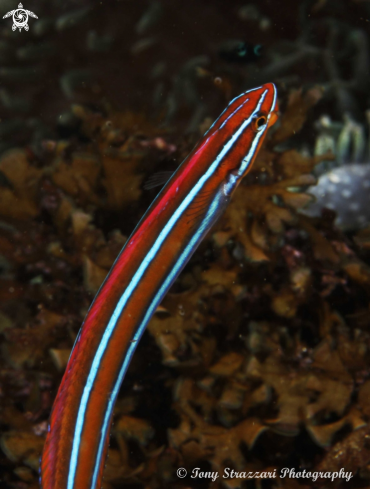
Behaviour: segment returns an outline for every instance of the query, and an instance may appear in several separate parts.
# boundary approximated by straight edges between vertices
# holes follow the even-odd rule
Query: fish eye
[[[266,126],[267,122],[267,116],[265,113],[261,113],[261,112],[257,114],[256,114],[252,121],[253,127],[254,130],[258,132],[259,131],[263,129]]]

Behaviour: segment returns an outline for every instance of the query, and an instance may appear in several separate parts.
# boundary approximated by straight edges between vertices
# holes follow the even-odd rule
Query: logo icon
[[[23,4],[19,3],[18,8],[14,10],[10,11],[3,16],[3,19],[7,18],[11,16],[13,17],[13,21],[12,30],[14,31],[18,28],[20,32],[23,27],[27,32],[29,29],[28,22],[28,18],[29,16],[37,19],[38,17],[32,12],[23,8]]]

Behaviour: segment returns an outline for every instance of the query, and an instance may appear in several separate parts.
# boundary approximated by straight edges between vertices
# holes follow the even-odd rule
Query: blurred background
[[[325,112],[340,121],[346,112],[363,123],[368,105],[368,41],[369,5],[366,1],[270,2],[247,3],[235,1],[229,3],[221,1],[189,1],[184,9],[177,1],[139,2],[121,1],[103,2],[32,2],[26,7],[37,14],[38,20],[29,18],[30,31],[11,31],[12,19],[3,20],[1,27],[1,93],[2,115],[1,144],[4,149],[15,142],[29,143],[68,126],[70,105],[76,101],[91,104],[106,103],[117,109],[131,109],[143,111],[151,117],[159,116],[178,129],[195,130],[205,117],[215,117],[232,96],[247,88],[272,80],[278,83],[281,90],[318,83],[325,88],[325,95],[317,111]],[[4,13],[15,8],[13,1],[4,0],[1,7]]]
[[[136,354],[118,401],[103,488],[314,487],[312,480],[216,481],[176,477],[177,467],[211,470],[272,470],[287,467],[299,470],[353,471],[351,482],[336,481],[333,487],[368,487],[370,475],[369,419],[370,413],[370,313],[369,309],[370,261],[370,65],[369,44],[370,2],[363,0],[260,0],[255,2],[215,0],[92,1],[26,0],[23,6],[39,18],[28,17],[29,30],[12,30],[12,16],[0,20],[0,482],[4,487],[25,489],[38,487],[38,464],[51,407],[74,340],[91,301],[123,244],[157,193],[152,176],[159,172],[174,170],[233,97],[265,82],[277,84],[281,115],[255,165],[224,217],[199,249],[152,320]],[[15,0],[1,1],[1,17],[18,7]]]

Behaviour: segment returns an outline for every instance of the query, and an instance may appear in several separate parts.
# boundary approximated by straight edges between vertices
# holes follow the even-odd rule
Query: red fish
[[[160,302],[207,232],[227,206],[233,193],[250,168],[260,148],[268,129],[277,120],[277,93],[274,84],[267,84],[246,92],[235,98],[215,122],[163,188],[126,243],[91,305],[75,343],[51,413],[50,425],[41,462],[41,481],[43,489],[100,489],[114,405],[123,379],[140,337]]]

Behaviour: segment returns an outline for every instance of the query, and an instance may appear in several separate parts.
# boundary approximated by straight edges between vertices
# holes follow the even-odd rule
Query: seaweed
[[[276,150],[292,136],[292,127],[303,126],[311,104],[319,99],[316,87],[310,93],[292,92],[279,126],[267,141],[254,166],[225,213],[186,268],[150,322],[147,335],[136,356],[117,405],[104,485],[112,488],[126,481],[152,487],[177,484],[174,474],[176,466],[193,467],[205,463],[219,472],[226,468],[258,470],[300,465],[334,471],[338,464],[331,452],[349,453],[357,432],[365,429],[369,413],[367,389],[369,332],[361,319],[369,293],[370,269],[366,263],[366,233],[351,240],[333,226],[333,220],[301,216],[297,211],[312,199],[303,190],[316,179],[310,173],[322,157],[306,157],[294,149]],[[46,140],[41,155],[28,150],[13,150],[1,156],[0,167],[6,183],[3,187],[0,211],[3,220],[0,248],[5,270],[1,283],[2,311],[2,424],[5,428],[1,440],[8,483],[16,476],[30,487],[36,484],[36,473],[51,403],[80,324],[90,302],[107,273],[135,220],[126,213],[140,216],[147,202],[141,186],[156,160],[185,149],[184,142],[172,140],[140,114],[93,111],[80,105],[72,108],[86,142]],[[315,455],[309,458],[294,442],[299,436],[312,443]],[[159,363],[148,377],[144,359],[152,357]],[[275,456],[270,447],[281,443],[285,445],[284,455]],[[170,426],[159,414],[162,408],[169,412]],[[363,465],[356,460],[353,471],[363,474]],[[235,487],[234,482],[225,482],[222,487]],[[157,393],[150,387],[151,377],[155,383]],[[158,394],[168,400],[165,408]]]

